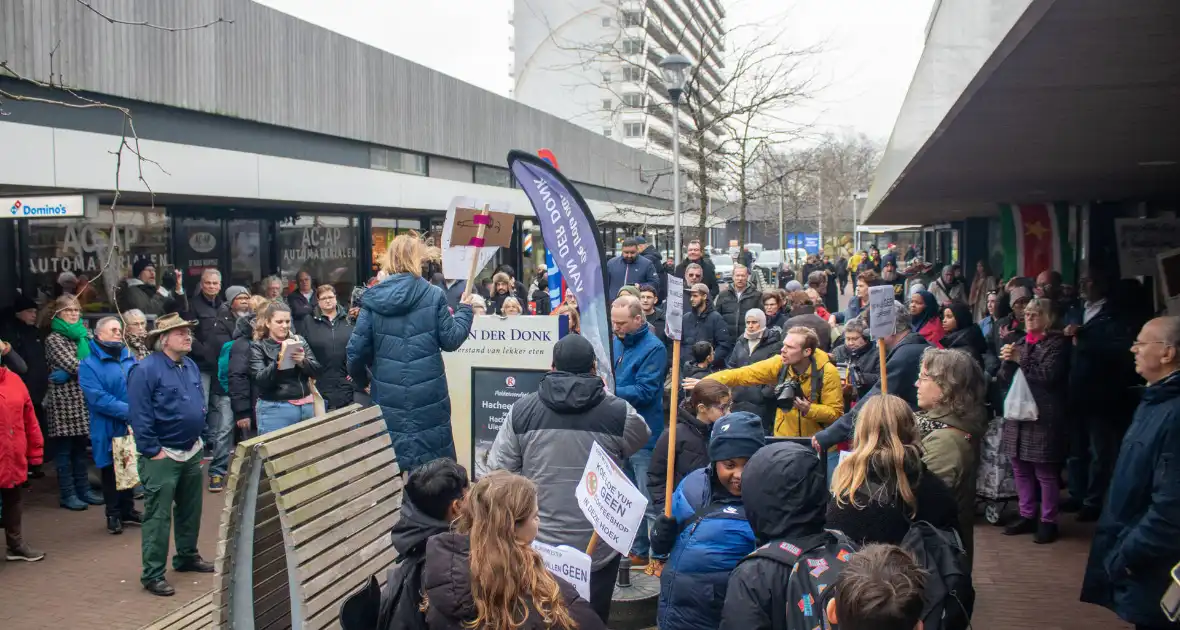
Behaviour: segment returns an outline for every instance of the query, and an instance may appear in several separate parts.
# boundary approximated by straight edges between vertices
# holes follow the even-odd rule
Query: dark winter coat
[[[136,362],[129,349],[122,347],[117,355],[113,356],[92,339],[90,343],[92,353],[79,364],[78,381],[86,397],[90,419],[90,439],[96,467],[103,468],[113,465],[112,452],[112,438],[123,437],[128,434],[129,420],[128,416],[127,375]]]
[[[455,281],[447,281],[443,288],[448,305],[453,312],[457,311],[463,294],[466,289],[467,280],[457,280]],[[478,290],[473,292],[479,294]]]
[[[0,336],[3,340],[11,345],[13,350],[24,360],[27,369],[19,376],[24,382],[35,407],[39,409],[48,389],[48,376],[50,372],[46,358],[44,343],[44,332],[35,326],[29,326],[13,317],[12,321]],[[46,420],[44,417],[39,419],[43,424]]]
[[[117,287],[116,302],[121,313],[134,309],[138,309],[146,315],[153,315],[157,316],[173,312],[181,313],[189,311],[187,295],[170,292],[166,295],[161,293],[156,286],[146,284],[137,279],[129,278],[122,281]]]
[[[243,317],[235,321],[234,336],[230,351],[227,380],[232,412],[235,420],[253,418],[255,405],[258,397],[250,368],[250,362],[254,317]]]
[[[43,464],[44,442],[27,388],[15,374],[6,368],[0,366],[0,437],[0,484],[0,488],[17,488],[26,481],[29,467]]]
[[[718,287],[716,270],[714,265],[710,258],[706,256],[702,256],[701,260],[695,261],[686,258],[677,265],[674,272],[675,276],[683,279],[685,275],[685,271],[688,265],[694,263],[699,264],[702,268],[703,273],[702,282],[709,287],[711,297],[717,296],[719,291]],[[685,303],[686,309],[689,303],[686,299]]]
[[[674,489],[692,471],[708,466],[710,462],[707,449],[711,426],[697,419],[685,405],[677,409],[677,423],[673,485]],[[669,433],[665,431],[660,437],[656,444],[649,467],[647,484],[654,511],[662,514],[664,510],[667,488],[667,461]]]
[[[426,618],[420,607],[424,595],[423,578],[425,563],[426,544],[430,537],[450,532],[450,523],[429,516],[415,505],[407,496],[403,495],[399,518],[392,528],[391,535],[393,546],[398,553],[397,563],[388,570],[385,590],[382,595],[376,630],[417,630],[427,628]]]
[[[964,351],[975,359],[982,369],[984,365],[984,357],[987,352],[987,343],[978,324],[971,324],[965,327],[946,334],[940,341],[943,348]]]
[[[825,530],[825,511],[829,496],[826,472],[816,452],[811,448],[792,442],[781,442],[766,445],[750,459],[743,473],[742,501],[757,544],[777,543],[781,541],[806,548],[835,541]],[[754,557],[742,562],[731,572],[719,630],[771,630],[774,602],[787,601],[786,595],[792,567],[768,558]]]
[[[322,367],[304,339],[303,346],[306,356],[305,362],[288,369],[279,369],[278,362],[281,346],[269,336],[252,343],[250,351],[250,372],[258,393],[258,398],[262,400],[281,402],[305,398],[313,393],[308,379],[319,377]]]
[[[889,394],[897,396],[906,401],[913,409],[917,409],[917,391],[916,384],[920,368],[922,355],[930,345],[925,339],[916,333],[909,333],[903,338],[886,355],[886,375]],[[826,449],[851,438],[856,417],[866,400],[881,393],[879,381],[860,399],[855,407],[830,426],[816,434],[816,438],[822,447]]]
[[[291,310],[293,323],[297,323],[309,316],[315,311],[317,302],[314,286],[310,298],[300,293],[298,289],[294,290],[286,297],[286,301]]]
[[[714,347],[714,364],[718,369],[723,368],[733,347],[732,338],[723,318],[711,306],[707,306],[701,313],[691,309],[685,311],[682,322],[682,348],[691,348],[693,344],[699,341],[709,341]]]
[[[784,306],[778,312],[773,315],[767,315],[767,328],[777,328],[785,334],[786,324],[789,318],[789,314]]]
[[[1148,627],[1169,628],[1159,602],[1170,582],[1169,570],[1180,561],[1180,374],[1174,374],[1145,389],[1131,425],[1123,440],[1104,507],[1095,532],[1083,582],[1081,600],[1111,609],[1126,621]]]
[[[649,260],[652,264],[657,274],[658,285],[656,288],[661,301],[666,300],[667,290],[667,271],[660,254],[653,245],[649,244],[639,255]]]
[[[762,309],[762,293],[749,284],[739,300],[732,286],[720,292],[716,300],[715,307],[724,320],[734,343],[738,343],[745,328],[745,320],[746,314],[750,309]]]
[[[652,433],[645,448],[653,448],[664,427],[663,386],[665,381],[667,358],[664,345],[648,327],[642,327],[637,331],[627,335],[621,340],[613,340],[615,395],[631,404],[645,419]]]
[[[189,300],[189,311],[182,316],[187,320],[197,320],[197,326],[193,331],[192,351],[189,356],[195,361],[202,372],[216,374],[219,354],[223,344],[231,341],[236,318],[229,309],[225,300],[219,295],[211,301],[203,294],[197,294]],[[225,394],[218,385],[211,385],[212,393],[219,396]]]
[[[1068,421],[1065,403],[1069,366],[1069,339],[1059,334],[1051,333],[1037,343],[1030,346],[1024,338],[1015,344],[1020,353],[1019,362],[1005,361],[1000,370],[1000,378],[1007,390],[1018,366],[1024,374],[1037,405],[1038,415],[1036,421],[1009,421],[1004,423],[1002,447],[1005,455],[1034,463],[1062,463],[1068,454]]]
[[[671,341],[666,333],[666,314],[661,308],[655,308],[651,314],[645,316],[647,321],[651,328],[651,330],[660,340],[664,344],[669,360],[671,359]]]
[[[849,379],[855,383],[857,399],[864,397],[880,380],[879,357],[878,348],[873,344],[869,343],[854,351],[849,349],[847,345],[841,345],[835,348],[830,355],[831,360],[838,364],[846,364],[851,372]]]
[[[773,434],[777,408],[775,404],[774,385],[737,386],[732,389],[732,411],[748,411],[762,418],[764,427],[769,435]],[[748,339],[743,336],[738,336],[727,363],[727,369],[744,367],[772,357],[781,353],[784,335],[778,328],[767,328],[751,353]]]
[[[326,410],[334,410],[353,404],[354,388],[347,369],[347,345],[353,331],[353,326],[348,320],[345,310],[338,306],[335,318],[330,320],[317,306],[315,311],[296,325],[299,333],[312,350],[322,369],[316,379],[316,388],[324,400]]]
[[[1090,321],[1080,325],[1076,333],[1071,356],[1068,395],[1070,407],[1078,413],[1087,413],[1099,408],[1108,408],[1102,413],[1118,416],[1123,414],[1114,413],[1109,409],[1112,405],[1129,412],[1137,402],[1137,396],[1131,389],[1142,381],[1135,372],[1133,355],[1128,350],[1134,340],[1137,331],[1132,331],[1125,321],[1118,316],[1112,303],[1108,301]],[[1109,417],[1110,422],[1126,422],[1118,417]]]
[[[917,503],[917,515],[911,515],[909,506],[901,497],[894,482],[885,480],[870,467],[866,483],[859,488],[854,498],[859,506],[851,504],[846,496],[842,505],[833,496],[829,501],[826,514],[827,527],[842,532],[859,545],[874,543],[899,545],[908,531],[912,521],[926,521],[939,529],[960,530],[957,499],[945,483],[927,469],[922,460],[915,456],[906,460],[906,473]]]
[[[468,625],[477,615],[470,570],[470,536],[458,533],[443,533],[430,538],[427,542],[423,585],[430,604],[426,614],[429,630],[468,630]],[[605,625],[585,600],[581,599],[572,585],[560,578],[555,578],[570,614],[580,630],[606,630]],[[519,630],[550,630],[534,607],[530,605],[523,623],[519,626]],[[502,576],[503,579],[519,579],[520,576]]]
[[[792,311],[791,316],[784,325],[784,335],[792,328],[798,326],[809,328],[816,332],[819,339],[819,349],[827,352],[831,349],[832,337],[830,324],[823,318],[815,314],[814,307],[800,307]]]
[[[621,255],[609,260],[606,265],[608,278],[607,293],[608,299],[613,301],[622,287],[630,285],[637,286],[641,284],[649,284],[658,289],[658,275],[656,268],[648,258],[637,255],[633,262],[628,263]]]
[[[366,291],[354,332],[348,344],[349,373],[357,387],[362,388],[370,382],[369,373],[371,367],[371,392],[373,401],[381,407],[402,470],[408,471],[436,458],[455,456],[450,419],[451,408],[441,351],[456,351],[468,337],[474,313],[469,306],[462,305],[451,315],[443,290],[408,272],[393,275]]]

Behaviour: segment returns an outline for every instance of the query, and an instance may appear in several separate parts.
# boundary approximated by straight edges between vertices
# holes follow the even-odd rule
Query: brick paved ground
[[[80,513],[68,512],[57,507],[53,478],[41,479],[28,494],[25,528],[27,540],[50,554],[42,563],[0,563],[0,629],[27,630],[50,628],[132,630],[178,607],[211,588],[210,577],[168,572],[168,578],[179,591],[174,598],[159,598],[147,594],[139,585],[139,532],[132,528],[120,536],[107,535],[99,507]],[[1067,515],[1061,526],[1066,537],[1051,546],[1034,545],[1029,536],[1014,539],[1001,536],[998,529],[983,523],[977,525],[975,579],[978,596],[974,626],[978,630],[1129,630],[1106,610],[1077,602],[1091,528],[1074,523]],[[200,548],[205,558],[212,559],[222,496],[206,494]]]

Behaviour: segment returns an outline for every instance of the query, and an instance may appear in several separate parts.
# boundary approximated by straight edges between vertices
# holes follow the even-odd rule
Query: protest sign
[[[683,279],[670,275],[667,277],[668,287],[666,312],[666,333],[669,338],[678,341],[682,339],[682,332],[684,305],[684,284]]]
[[[595,442],[575,494],[580,508],[600,538],[621,554],[627,555],[644,517],[647,500],[614,463],[600,445]]]
[[[454,217],[454,227],[450,238],[452,246],[510,247],[515,217],[509,213],[489,211],[483,236],[479,237],[478,230],[481,223],[478,217],[480,213],[477,209],[468,207],[457,207]]]
[[[892,335],[894,327],[896,313],[892,307],[895,301],[893,285],[882,285],[869,288],[869,332],[874,339]]]
[[[1154,275],[1157,269],[1157,256],[1175,248],[1180,241],[1180,220],[1172,218],[1116,218],[1114,221],[1121,278],[1131,278]]]
[[[531,545],[541,556],[546,567],[551,573],[567,582],[575,587],[579,596],[586,601],[590,602],[590,587],[591,557],[581,551],[565,545],[553,546],[535,540]]]
[[[470,222],[474,222],[467,209],[489,207],[489,213],[492,217],[499,215],[502,222],[504,214],[507,210],[507,204],[499,201],[486,201],[459,195],[451,200],[444,223],[442,235],[443,273],[446,278],[454,280],[466,279],[474,261],[477,270],[485,267],[494,257],[498,250],[498,246],[471,247],[470,242],[471,233],[465,235],[465,228],[460,229],[457,223],[461,209]],[[509,237],[513,223],[510,219],[506,224]],[[485,234],[486,239],[491,234]]]

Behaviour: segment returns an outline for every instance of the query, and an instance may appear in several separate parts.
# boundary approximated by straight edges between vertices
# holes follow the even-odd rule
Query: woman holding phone
[[[322,370],[311,349],[301,337],[291,335],[292,315],[289,306],[281,302],[275,302],[266,307],[255,323],[254,340],[250,350],[250,370],[258,395],[256,410],[258,433],[263,434],[280,429],[310,418],[314,415],[314,401],[309,379],[318,376]]]

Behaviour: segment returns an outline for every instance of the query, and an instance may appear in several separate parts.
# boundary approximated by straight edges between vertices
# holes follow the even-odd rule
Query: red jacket
[[[0,366],[0,488],[14,488],[26,481],[29,466],[42,464],[44,442],[29,394],[24,384],[17,375]]]
[[[938,348],[943,348],[941,341],[945,334],[941,319],[936,317],[932,317],[917,332],[932,345]]]

